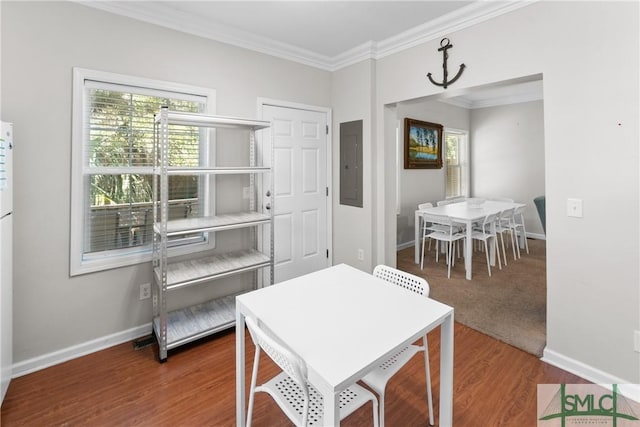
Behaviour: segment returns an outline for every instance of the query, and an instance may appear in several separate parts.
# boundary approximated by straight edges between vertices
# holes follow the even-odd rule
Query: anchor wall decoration
[[[447,63],[448,55],[447,50],[453,47],[448,38],[443,38],[440,43],[441,47],[437,50],[443,52],[443,69],[444,73],[443,82],[439,83],[434,80],[431,73],[428,73],[427,76],[433,85],[441,86],[445,89],[447,89],[448,85],[453,84],[461,75],[465,67],[464,63],[459,66],[459,70],[455,76],[452,80],[448,80],[448,76]]]

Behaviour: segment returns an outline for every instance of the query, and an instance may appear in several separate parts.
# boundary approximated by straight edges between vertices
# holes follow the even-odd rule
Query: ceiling
[[[264,39],[286,44],[327,57],[334,57],[369,42],[380,42],[409,29],[441,17],[469,5],[473,1],[349,1],[268,1],[238,2],[221,1],[211,2],[172,1],[164,3],[167,7],[186,14],[201,17],[211,22],[248,33],[252,33]]]
[[[366,59],[377,59],[422,43],[444,37],[450,33],[530,4],[531,0],[501,1],[460,1],[456,0],[436,1],[432,0],[414,1],[109,1],[76,0],[85,5],[211,39],[280,57],[327,70],[333,71]]]

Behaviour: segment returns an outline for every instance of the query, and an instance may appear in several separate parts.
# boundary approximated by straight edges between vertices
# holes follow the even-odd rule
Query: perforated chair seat
[[[278,404],[290,420],[297,426],[302,425],[304,409],[304,393],[298,384],[283,372],[254,390],[267,392]],[[374,406],[374,419],[377,414],[377,400],[371,392],[356,384],[355,384],[340,393],[339,401],[340,419],[343,419],[371,400]],[[309,383],[309,404],[307,426],[324,426],[323,396]],[[378,425],[378,421],[374,420],[374,425]]]
[[[409,345],[386,360],[375,369],[363,377],[363,381],[379,394],[383,393],[387,383],[414,355],[424,350],[424,346]]]
[[[323,397],[307,380],[307,367],[303,360],[283,344],[271,336],[259,326],[259,322],[249,317],[245,317],[246,324],[256,348],[252,373],[246,426],[251,427],[254,402],[256,392],[267,392],[287,416],[297,426],[323,426]],[[374,427],[379,427],[378,411],[379,413],[378,401],[373,393],[358,385],[354,384],[339,394],[339,415],[341,420],[369,401],[372,401],[373,419]],[[261,350],[265,352],[283,371],[262,385],[256,386]]]

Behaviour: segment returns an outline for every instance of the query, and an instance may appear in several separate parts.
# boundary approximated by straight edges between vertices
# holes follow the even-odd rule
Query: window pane
[[[466,144],[467,133],[455,131],[445,131],[444,135],[446,152],[446,184],[445,193],[446,197],[458,197],[467,195],[467,170],[468,166],[465,162]]]
[[[119,173],[97,173],[88,175],[85,182],[88,187],[86,192],[84,254],[124,248],[150,246],[152,238],[151,230],[153,219],[152,205],[153,195],[153,176],[148,173],[148,168],[153,166],[154,144],[154,116],[164,104],[174,111],[202,112],[205,107],[204,102],[192,101],[92,87],[86,89],[89,101],[86,113],[86,124],[85,160],[88,168],[117,168]],[[202,205],[201,200],[202,181],[198,176],[179,176],[169,177],[170,218],[180,218],[199,214]],[[202,134],[198,128],[186,126],[171,126],[169,130],[172,140],[169,155],[169,166],[197,166],[200,162]],[[144,174],[135,170],[142,167],[147,168]]]

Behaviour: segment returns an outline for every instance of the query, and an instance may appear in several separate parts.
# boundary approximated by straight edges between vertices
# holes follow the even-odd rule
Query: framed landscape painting
[[[404,169],[438,169],[442,168],[442,145],[443,125],[421,121],[409,118],[405,118],[405,141],[404,146],[405,148]]]

